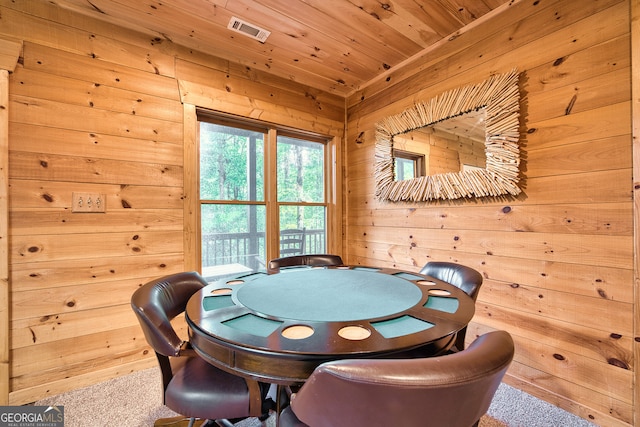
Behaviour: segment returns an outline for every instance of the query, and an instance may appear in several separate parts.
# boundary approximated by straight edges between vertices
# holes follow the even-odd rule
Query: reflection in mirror
[[[427,101],[418,103],[397,115],[385,117],[376,124],[375,169],[376,196],[379,200],[398,201],[427,201],[437,199],[455,199],[465,197],[481,197],[519,194],[522,190],[518,187],[520,158],[519,145],[519,99],[518,72],[514,69],[509,74],[493,75],[481,83],[457,88],[441,94]],[[432,165],[431,158],[437,144],[430,142],[423,145],[427,150],[417,148],[417,141],[446,134],[456,142],[458,161],[452,161],[450,167]],[[475,125],[462,124],[458,121],[470,117],[475,121],[484,116],[484,160],[470,160],[475,155],[463,156],[461,139],[471,133]],[[466,150],[473,154],[481,152],[475,147]],[[423,159],[419,169],[416,158]]]
[[[425,153],[420,153],[407,151],[394,148],[392,152],[395,164],[394,170],[395,176],[395,180],[401,180],[410,179],[425,175]]]
[[[485,123],[485,107],[474,111],[460,115],[423,127],[404,133],[393,136],[393,152],[395,177],[396,181],[430,175],[467,170],[474,168],[486,168],[485,140],[486,136]]]

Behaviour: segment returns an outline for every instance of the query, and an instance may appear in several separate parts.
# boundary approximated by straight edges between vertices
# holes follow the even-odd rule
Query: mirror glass
[[[518,187],[520,156],[519,144],[520,132],[520,93],[518,81],[519,73],[515,69],[508,73],[493,75],[483,82],[456,88],[423,102],[419,102],[399,114],[383,117],[375,126],[375,173],[376,197],[380,200],[395,202],[408,202],[508,195],[517,196],[522,190]]]
[[[486,137],[485,120],[485,107],[480,109],[454,117],[398,135],[393,136],[394,177],[396,181],[415,178],[421,176],[452,172],[458,172],[475,168],[486,168],[485,141]]]

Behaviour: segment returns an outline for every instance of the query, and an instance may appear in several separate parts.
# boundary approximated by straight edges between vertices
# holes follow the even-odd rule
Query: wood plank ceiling
[[[77,11],[105,21],[149,34],[153,39],[171,42],[253,68],[258,69],[320,89],[346,96],[438,42],[454,37],[466,26],[491,12],[497,13],[515,0],[134,0],[52,0],[59,6]],[[227,28],[232,16],[271,32],[267,40],[263,43]]]

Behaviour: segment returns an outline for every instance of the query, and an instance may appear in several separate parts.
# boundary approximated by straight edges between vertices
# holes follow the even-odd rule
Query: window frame
[[[402,179],[398,179],[396,171],[396,176],[394,176],[394,179],[399,180],[411,179],[426,175],[426,163],[424,154],[418,153],[397,149],[393,149],[392,154],[394,161],[399,159],[408,161],[413,163],[414,176],[409,178],[403,177]],[[394,171],[397,167],[397,163],[394,163]]]
[[[199,122],[204,120],[209,122],[263,132],[265,136],[264,147],[264,201],[206,201],[206,203],[231,204],[252,204],[265,205],[267,218],[265,248],[267,261],[276,257],[279,252],[279,238],[273,238],[274,230],[279,230],[279,214],[280,206],[324,206],[326,214],[325,223],[325,249],[327,253],[341,254],[342,245],[339,221],[341,217],[340,208],[340,199],[338,190],[341,186],[339,171],[338,147],[340,138],[334,135],[326,135],[286,126],[185,105],[185,123],[189,122],[193,123],[191,134],[185,133],[185,205],[187,206],[185,214],[185,268],[202,272],[202,242],[200,184],[200,147]],[[282,135],[324,144],[324,203],[312,202],[278,202],[277,197],[277,175],[276,160],[278,135]],[[190,192],[193,197],[187,197]]]

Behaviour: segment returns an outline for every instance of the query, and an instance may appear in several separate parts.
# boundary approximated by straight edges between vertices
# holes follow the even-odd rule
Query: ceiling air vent
[[[264,43],[270,34],[270,31],[261,28],[242,20],[235,17],[232,17],[227,27],[232,30],[243,34],[261,42]]]

